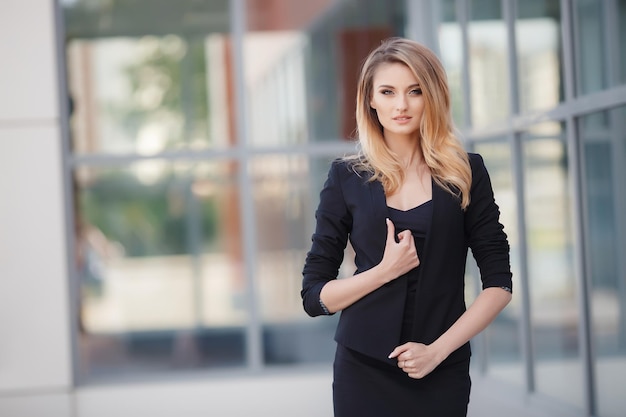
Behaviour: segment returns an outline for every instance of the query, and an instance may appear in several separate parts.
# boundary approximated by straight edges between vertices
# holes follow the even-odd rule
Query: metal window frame
[[[583,392],[585,412],[591,416],[596,414],[597,407],[594,392],[596,384],[595,379],[590,319],[591,315],[589,280],[588,268],[586,260],[586,237],[584,231],[584,205],[583,182],[581,149],[579,145],[579,135],[574,114],[570,113],[565,120],[567,151],[570,168],[568,177],[570,194],[573,202],[572,209],[572,227],[574,246],[574,273],[577,285],[578,301],[580,310],[579,321],[579,341],[584,379],[583,384]],[[560,0],[561,14],[561,29],[563,45],[563,71],[565,91],[564,103],[572,102],[577,95],[576,56],[576,37],[580,32],[575,16],[573,0]]]
[[[63,196],[66,252],[66,261],[68,278],[67,283],[67,291],[69,299],[68,314],[70,321],[69,325],[71,362],[72,366],[70,380],[73,387],[82,384],[82,375],[80,371],[80,351],[78,343],[78,324],[75,318],[79,317],[79,284],[75,261],[76,247],[76,238],[74,228],[75,213],[73,201],[74,197],[71,157],[70,123],[69,125],[70,112],[68,100],[68,88],[65,37],[65,23],[62,9],[61,0],[54,0],[53,6],[54,20],[54,38],[57,66],[59,109],[59,122],[61,141],[62,185],[64,192]]]
[[[245,0],[230,0],[229,5],[230,28],[233,39],[233,54],[234,80],[236,119],[238,160],[238,187],[240,203],[240,215],[242,223],[242,229],[243,255],[244,263],[243,267],[246,284],[246,304],[248,312],[248,319],[246,327],[246,347],[247,367],[254,371],[260,370],[262,366],[262,333],[259,315],[259,307],[256,301],[256,281],[253,273],[254,267],[257,263],[256,250],[256,235],[254,213],[254,203],[252,182],[248,170],[250,156],[246,153],[247,145],[250,141],[248,130],[246,104],[247,95],[245,89],[243,44],[246,31],[247,19],[245,5]]]
[[[523,152],[521,134],[512,130],[512,121],[508,137],[510,141],[514,188],[517,197],[516,201],[519,255],[520,263],[518,286],[521,293],[521,309],[519,335],[522,348],[522,357],[524,369],[526,392],[531,393],[536,391],[534,349],[531,316],[531,303],[528,264],[528,241],[526,219],[525,188],[523,166]],[[516,19],[518,14],[518,7],[517,0],[502,0],[503,18],[507,27],[508,43],[509,87],[511,121],[520,112],[520,101],[517,47]]]

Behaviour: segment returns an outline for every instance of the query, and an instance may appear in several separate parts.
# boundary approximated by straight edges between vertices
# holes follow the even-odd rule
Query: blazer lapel
[[[382,219],[384,225],[384,219],[388,217],[388,212],[386,202],[386,198],[382,184],[378,181],[373,181],[367,183],[369,187],[372,204],[374,218],[377,223]]]
[[[426,235],[422,257],[428,252],[430,244],[431,236],[437,235],[442,228],[442,222],[445,221],[445,217],[441,215],[441,205],[445,200],[447,192],[440,187],[435,181],[434,179],[431,179],[432,195],[432,215],[430,227]]]

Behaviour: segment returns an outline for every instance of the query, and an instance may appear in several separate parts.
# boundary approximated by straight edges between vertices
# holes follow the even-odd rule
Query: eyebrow
[[[394,86],[382,84],[383,85],[379,85],[378,88],[382,88],[395,89],[395,87]],[[417,83],[416,83],[409,86],[408,85],[408,89],[415,88],[415,87],[419,87],[421,86]]]

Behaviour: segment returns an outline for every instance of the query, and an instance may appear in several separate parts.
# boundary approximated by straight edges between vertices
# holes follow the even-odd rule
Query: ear
[[[372,109],[376,110],[376,108],[373,103],[373,99],[371,99],[369,105],[371,109],[372,107]]]

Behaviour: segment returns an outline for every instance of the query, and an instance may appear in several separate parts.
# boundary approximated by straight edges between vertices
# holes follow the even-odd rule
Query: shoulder
[[[481,155],[477,153],[473,153],[469,152],[467,153],[470,164],[472,171],[474,171],[477,169],[483,169],[484,167],[484,161]]]
[[[334,177],[343,181],[361,181],[366,180],[372,175],[360,168],[357,159],[343,157],[345,158],[337,158],[332,161],[329,172],[329,175]]]
[[[481,155],[476,153],[468,153],[471,169],[472,178],[471,179],[471,187],[470,191],[471,195],[470,203],[470,207],[475,206],[477,202],[486,199],[483,201],[493,200],[493,191],[490,176],[483,159]]]
[[[330,167],[330,171],[333,172],[339,173],[348,170],[351,164],[351,160],[344,158],[335,158],[331,163]]]
[[[468,153],[468,157],[470,164],[472,176],[472,184],[474,184],[479,180],[485,176],[488,176],[487,169],[485,165],[483,157],[477,153]]]

